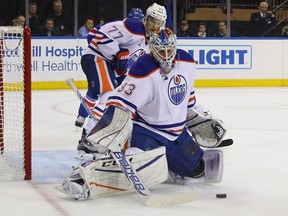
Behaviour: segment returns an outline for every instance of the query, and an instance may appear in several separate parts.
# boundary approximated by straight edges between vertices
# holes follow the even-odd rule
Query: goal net
[[[27,27],[14,27],[0,26],[0,181],[23,180],[23,179],[27,180],[31,179],[31,38],[30,29]]]

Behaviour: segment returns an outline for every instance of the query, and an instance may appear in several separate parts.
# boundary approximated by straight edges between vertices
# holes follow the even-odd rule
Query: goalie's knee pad
[[[190,175],[183,177],[181,177],[172,172],[170,172],[170,177],[168,180],[169,183],[183,184],[204,183],[216,183],[221,181],[222,179],[223,167],[223,154],[221,150],[215,149],[204,150],[203,160],[203,164],[199,163],[199,170],[197,169],[193,171]],[[199,176],[195,175],[195,171],[199,171],[198,174],[200,174]],[[201,170],[204,171],[202,176],[201,174]],[[204,165],[204,167],[200,166]]]
[[[132,121],[130,118],[130,114],[126,111],[118,107],[113,106],[109,106],[105,112],[103,116],[96,125],[87,136],[86,138],[91,144],[90,146],[86,146],[89,150],[93,151],[97,151],[101,153],[105,153],[110,150],[114,152],[114,151],[118,151],[122,149],[132,130]]]
[[[205,165],[204,176],[205,182],[219,182],[222,180],[223,168],[223,153],[221,150],[215,149],[211,149],[209,150],[205,150],[204,153],[203,158]]]

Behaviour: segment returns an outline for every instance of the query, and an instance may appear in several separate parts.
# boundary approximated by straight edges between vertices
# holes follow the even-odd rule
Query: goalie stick
[[[119,166],[129,182],[139,196],[142,201],[148,206],[169,206],[187,203],[196,200],[196,193],[192,192],[184,194],[174,195],[162,195],[152,194],[139,177],[135,169],[131,166],[130,162],[126,159],[123,153],[119,150],[114,152],[110,150],[110,153]],[[92,119],[99,120],[95,117],[77,88],[74,83],[74,80],[70,78],[66,80],[66,84],[71,87],[78,98]]]
[[[194,137],[193,136],[194,141],[200,146],[203,148],[213,149],[214,148],[219,148],[231,146],[233,143],[233,139],[228,139],[222,140],[220,144],[218,146],[214,147],[208,147],[202,146],[198,144]]]
[[[232,145],[233,143],[233,139],[224,139],[226,140],[222,140],[222,142],[215,148],[227,147]]]

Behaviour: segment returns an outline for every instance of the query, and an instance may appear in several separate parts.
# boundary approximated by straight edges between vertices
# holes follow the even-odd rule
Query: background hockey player
[[[191,56],[186,52],[177,48],[176,43],[176,37],[168,27],[161,30],[156,30],[149,40],[149,46],[152,54],[146,54],[139,58],[135,65],[124,80],[122,84],[111,93],[106,104],[107,108],[103,116],[87,136],[87,147],[92,151],[96,150],[101,153],[114,152],[124,147],[124,143],[132,132],[130,143],[132,147],[148,152],[161,147],[166,149],[167,167],[159,171],[159,176],[163,176],[161,172],[166,173],[168,168],[172,182],[184,184],[198,182],[216,182],[221,180],[222,170],[222,155],[221,151],[215,149],[203,151],[197,143],[193,140],[186,127],[193,125],[198,112],[194,110],[196,105],[196,100],[194,86],[194,81],[195,63]],[[92,190],[91,181],[99,181],[99,177],[95,171],[95,167],[87,169],[85,164],[80,166],[80,175],[78,170],[65,180],[59,190],[75,198],[80,197],[88,198],[91,191],[96,194],[100,189],[95,186]],[[220,141],[213,134],[212,124],[208,123],[211,128],[209,133],[214,141],[209,147],[216,147]],[[218,125],[223,131],[221,138],[222,139],[225,133],[225,129],[219,123]],[[150,183],[148,175],[143,174],[142,178]],[[191,119],[191,112],[197,114]],[[164,180],[156,178],[158,183]],[[204,125],[210,120],[207,117]],[[133,130],[131,125],[133,120]],[[137,156],[141,158],[141,153]],[[92,171],[96,175],[91,174]]]
[[[166,20],[166,8],[155,3],[146,9],[146,15],[140,23],[136,18],[135,20],[136,15],[141,16],[139,9],[135,15],[131,14],[136,11],[131,11],[130,17],[131,15],[135,18],[128,18],[122,21],[118,21],[107,23],[105,25],[95,27],[89,34],[87,39],[89,44],[85,50],[81,59],[81,65],[87,79],[88,84],[88,88],[85,99],[90,108],[94,106],[98,98],[98,94],[112,90],[120,85],[126,74],[127,68],[129,69],[141,54],[147,52],[147,38],[152,31],[164,25]],[[88,115],[83,106],[80,105],[75,125],[79,127],[83,126],[85,119]]]
[[[142,10],[140,9],[142,8],[132,8],[128,13],[128,18],[133,18],[141,22],[142,22],[142,21],[144,18],[144,14]]]

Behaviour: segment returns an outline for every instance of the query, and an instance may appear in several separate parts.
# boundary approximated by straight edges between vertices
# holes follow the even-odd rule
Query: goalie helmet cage
[[[4,26],[0,26],[0,181],[27,180],[31,180],[31,32],[29,27],[21,27],[17,26],[13,27]]]

